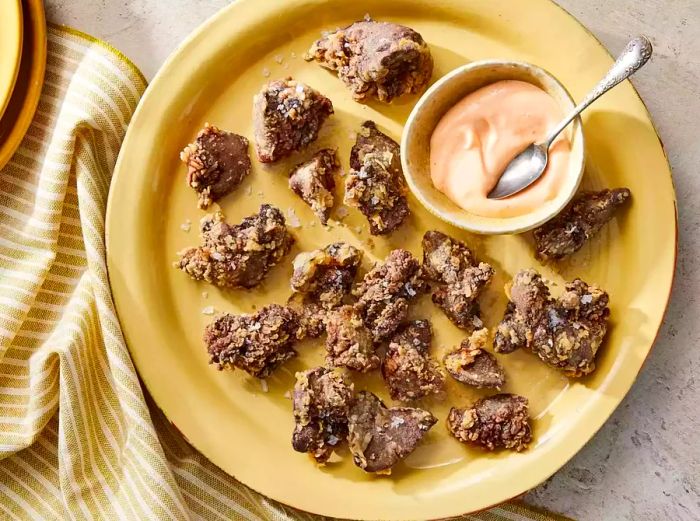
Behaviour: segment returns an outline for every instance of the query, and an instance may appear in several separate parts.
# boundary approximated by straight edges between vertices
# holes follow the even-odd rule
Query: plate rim
[[[15,1],[4,8],[11,12],[9,16],[0,26],[0,48],[11,50],[5,74],[1,73],[4,69],[0,68],[0,119],[2,117],[13,96],[13,93],[19,72],[23,55],[22,50],[23,49],[24,27],[23,5],[21,0],[13,0]]]
[[[448,517],[441,517],[424,516],[410,519],[440,520],[487,510],[505,502],[515,499],[545,481],[559,470],[577,454],[596,434],[605,424],[627,395],[649,357],[655,345],[668,310],[675,283],[678,254],[678,211],[677,196],[671,168],[667,153],[651,114],[635,86],[630,82],[634,94],[642,107],[659,143],[671,182],[673,209],[674,207],[673,224],[674,231],[673,242],[672,267],[664,306],[650,344],[638,369],[613,406],[606,409],[597,424],[577,447],[548,470],[538,473],[533,485],[510,497],[476,510],[450,513]],[[131,121],[138,121],[145,105],[161,82],[165,80],[171,68],[189,46],[204,36],[208,29],[229,13],[253,4],[252,0],[237,0],[212,15],[186,37],[167,58],[151,81],[140,101]],[[115,187],[123,169],[126,144],[129,143],[135,127],[130,123],[116,163],[108,197],[106,215],[106,248],[107,272],[114,297],[115,309],[121,325],[117,292],[114,288],[110,274],[115,267],[114,258],[110,253],[114,236],[111,232],[116,224],[114,220],[115,208]],[[206,453],[194,443],[176,426],[153,396],[151,384],[138,372],[146,389],[153,398],[153,402],[163,413],[168,422],[176,428],[187,442],[224,473],[238,480],[245,486],[266,497],[304,512],[316,513],[285,500],[259,491],[249,484],[242,481],[233,473],[227,471],[221,467]],[[553,0],[539,0],[544,3],[555,7],[585,31],[598,48],[602,50],[612,61],[614,58],[600,40],[580,21],[572,14]],[[265,6],[260,7],[263,2],[257,0],[261,11],[274,4],[271,0],[264,0]],[[133,355],[133,350],[124,337],[129,351]],[[393,517],[390,519],[409,519],[402,517]],[[134,367],[138,368],[134,357]]]
[[[47,60],[47,29],[44,5],[42,0],[23,0],[24,12],[24,24],[31,22],[32,43],[23,46],[21,67],[29,59],[28,87],[21,101],[22,105],[17,114],[10,130],[0,144],[0,169],[4,167],[11,159],[23,140],[30,126],[36,112],[43,87]],[[17,93],[13,91],[13,95],[8,103],[8,108],[12,103]],[[7,109],[4,114],[0,116],[0,123],[2,123],[2,117],[6,115]],[[23,34],[30,32],[25,29]]]

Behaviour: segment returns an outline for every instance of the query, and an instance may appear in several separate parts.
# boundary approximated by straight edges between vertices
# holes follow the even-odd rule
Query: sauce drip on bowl
[[[509,161],[530,144],[543,140],[547,134],[565,115],[554,98],[536,86],[523,81],[505,80],[482,87],[463,98],[442,117],[431,136],[430,147],[430,168],[433,185],[461,208],[474,214],[489,217],[513,217],[527,214],[556,197],[568,172],[571,144],[563,132],[550,148],[548,166],[539,180],[525,190],[503,200],[488,199],[487,195],[492,190]]]

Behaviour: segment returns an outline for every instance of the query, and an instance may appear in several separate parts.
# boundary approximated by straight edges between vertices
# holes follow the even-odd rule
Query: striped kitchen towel
[[[69,28],[50,26],[48,33],[48,60],[46,80],[36,117],[17,154],[0,173],[0,519],[179,520],[278,520],[319,519],[268,500],[228,476],[195,451],[144,396],[121,333],[110,294],[105,261],[105,210],[111,175],[126,127],[147,84],[143,76],[124,56],[107,45]],[[563,517],[537,511],[517,501],[463,519],[473,520],[555,520]]]

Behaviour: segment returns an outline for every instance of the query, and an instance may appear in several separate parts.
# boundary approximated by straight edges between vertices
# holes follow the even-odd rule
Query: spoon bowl
[[[543,174],[548,162],[548,147],[542,144],[531,144],[524,150],[517,155],[508,165],[504,171],[498,183],[488,195],[489,198],[496,199],[503,199],[525,189],[537,180]]]

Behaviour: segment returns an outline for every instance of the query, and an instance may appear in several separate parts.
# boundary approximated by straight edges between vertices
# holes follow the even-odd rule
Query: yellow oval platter
[[[662,320],[672,284],[676,250],[675,196],[668,162],[645,107],[630,83],[620,85],[583,116],[587,145],[587,167],[582,187],[628,186],[634,202],[579,253],[556,269],[541,267],[534,259],[530,236],[474,236],[439,221],[411,198],[412,218],[392,235],[370,240],[365,220],[353,208],[340,223],[336,208],[327,229],[322,227],[305,204],[288,190],[286,174],[293,165],[320,147],[336,145],[345,172],[354,134],[365,119],[372,119],[397,141],[416,96],[387,105],[355,103],[336,76],[301,58],[319,34],[371,14],[374,18],[408,25],[425,36],[436,62],[432,82],[456,67],[472,61],[494,58],[532,62],[552,72],[579,100],[612,64],[611,56],[583,26],[549,0],[389,0],[384,2],[327,0],[238,0],[211,19],[179,48],[152,82],[131,123],[118,161],[109,201],[107,219],[107,262],[117,310],[135,365],[157,404],[191,443],[219,467],[257,491],[293,507],[320,514],[355,519],[435,519],[480,510],[524,493],[557,471],[594,435],[627,393],[649,353]],[[295,371],[321,363],[324,351],[320,340],[301,343],[298,356],[268,378],[268,390],[242,372],[219,372],[209,364],[201,333],[212,317],[201,312],[211,306],[218,312],[250,312],[272,302],[284,303],[290,293],[291,262],[295,254],[342,239],[366,250],[364,269],[398,246],[420,255],[420,238],[427,229],[439,229],[465,241],[498,272],[482,301],[482,313],[488,326],[498,324],[506,304],[502,285],[520,268],[537,267],[555,284],[577,276],[608,289],[611,299],[611,327],[592,376],[571,381],[524,351],[500,357],[509,380],[503,391],[521,393],[530,400],[535,442],[524,453],[485,453],[467,448],[449,437],[443,423],[450,405],[463,405],[486,393],[449,381],[447,402],[423,401],[440,420],[418,449],[387,478],[363,474],[347,455],[321,469],[291,448],[292,416],[289,394]],[[206,121],[252,138],[251,101],[264,82],[291,75],[332,98],[335,110],[312,149],[268,168],[254,161],[253,171],[238,190],[220,201],[220,207],[232,224],[257,210],[262,202],[272,203],[301,224],[290,229],[297,241],[293,250],[256,290],[222,290],[193,281],[171,266],[179,250],[198,243],[198,221],[206,214],[197,209],[195,193],[185,184],[185,170],[177,155]],[[412,316],[431,318],[435,331],[433,354],[439,357],[464,337],[425,297],[414,306]],[[367,388],[389,398],[378,374],[354,378],[356,389]],[[643,73],[653,73],[653,61]]]
[[[1,117],[12,95],[20,65],[23,39],[23,28],[22,5],[20,0],[4,0],[0,14],[0,117]]]

